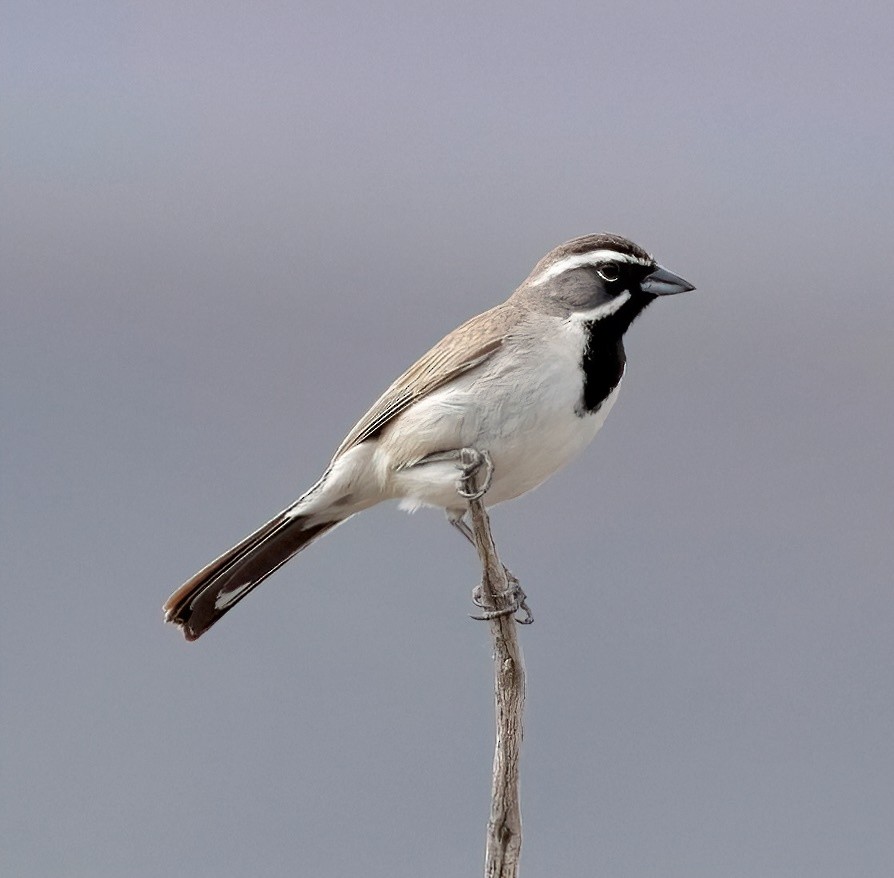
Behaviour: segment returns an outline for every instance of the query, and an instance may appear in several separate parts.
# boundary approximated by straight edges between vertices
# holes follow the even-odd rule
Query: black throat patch
[[[577,409],[577,414],[582,417],[597,412],[605,400],[621,381],[626,361],[622,335],[612,320],[596,320],[585,324],[587,339],[581,362],[584,380],[582,397]]]

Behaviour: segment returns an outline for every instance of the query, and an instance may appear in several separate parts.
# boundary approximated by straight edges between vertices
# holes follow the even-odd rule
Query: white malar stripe
[[[539,285],[567,271],[586,266],[594,265],[604,261],[615,261],[646,266],[650,267],[651,263],[631,255],[608,249],[603,249],[573,255],[565,258],[547,268],[538,276],[531,281],[532,286]]]
[[[603,319],[612,315],[622,308],[631,298],[631,293],[626,290],[611,300],[593,309],[587,311],[575,312],[571,315],[571,319],[576,321],[587,322]]]
[[[214,606],[216,610],[221,610],[230,606],[244,594],[254,584],[249,581],[229,591],[224,591],[219,594],[215,600]]]

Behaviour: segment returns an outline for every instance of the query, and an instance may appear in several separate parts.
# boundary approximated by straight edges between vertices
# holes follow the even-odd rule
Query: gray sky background
[[[632,237],[699,290],[655,305],[628,334],[629,365],[622,396],[592,449],[538,492],[494,511],[499,548],[528,591],[537,622],[522,633],[530,680],[523,767],[524,875],[710,878],[886,876],[894,869],[894,415],[893,11],[890,2],[541,4],[11,2],[4,5],[0,41],[0,365],[2,369],[2,860],[15,878],[293,875],[451,876],[480,874],[493,748],[488,630],[466,618],[477,561],[437,513],[375,508],[296,558],[196,645],[162,624],[160,608],[171,589],[314,482],[345,432],[393,377],[455,324],[503,299],[551,246],[577,234],[609,229]]]

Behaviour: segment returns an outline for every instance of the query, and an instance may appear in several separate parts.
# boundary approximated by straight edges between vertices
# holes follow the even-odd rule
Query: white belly
[[[494,463],[494,482],[486,500],[489,505],[514,498],[536,487],[580,454],[593,439],[605,420],[617,397],[619,390],[617,386],[596,413],[577,415],[572,407],[543,406],[540,410],[540,417],[517,432],[496,443],[491,453]]]
[[[400,430],[423,436],[432,452],[469,446],[490,453],[494,466],[493,482],[484,500],[489,505],[509,500],[534,488],[573,459],[592,441],[614,404],[619,388],[615,388],[595,413],[578,414],[582,398],[583,378],[580,362],[583,328],[577,323],[566,321],[557,324],[551,338],[537,340],[537,344],[479,368],[415,404],[401,419]],[[401,508],[412,509],[422,505],[459,509],[464,505],[456,493],[458,472],[454,463],[440,462],[408,467],[392,474],[390,494],[401,499]],[[386,442],[380,450],[387,456],[390,443]]]

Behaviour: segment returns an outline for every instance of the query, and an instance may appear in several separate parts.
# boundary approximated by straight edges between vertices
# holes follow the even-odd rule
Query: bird
[[[576,457],[593,440],[615,402],[626,367],[623,337],[634,320],[658,297],[695,290],[692,284],[661,266],[645,249],[620,235],[603,233],[578,236],[548,251],[508,299],[464,323],[443,338],[392,383],[344,438],[319,480],[289,506],[188,579],[163,605],[165,620],[179,627],[187,640],[194,641],[293,556],[354,515],[385,500],[398,500],[401,508],[438,507],[467,538],[472,534],[465,520],[469,499],[480,496],[487,507],[524,495]],[[469,474],[483,468],[483,490],[467,491]]]

